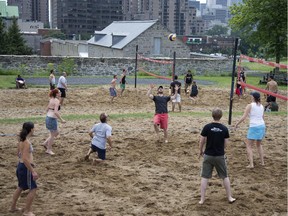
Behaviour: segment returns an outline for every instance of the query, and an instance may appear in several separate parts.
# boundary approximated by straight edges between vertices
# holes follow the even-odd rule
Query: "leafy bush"
[[[66,58],[61,62],[62,63],[58,65],[58,71],[62,72],[66,72],[67,74],[68,75],[75,74],[77,73],[77,69],[76,71],[77,66],[74,61],[74,60],[70,58]]]

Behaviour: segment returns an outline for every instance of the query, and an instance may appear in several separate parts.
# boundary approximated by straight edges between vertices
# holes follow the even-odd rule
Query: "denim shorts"
[[[102,159],[100,160],[105,160],[106,158],[106,149],[101,149],[96,146],[92,144],[91,143],[91,148],[93,152],[97,152],[98,154],[98,158]]]
[[[110,87],[109,89],[110,93],[110,96],[115,97],[117,96],[117,92],[116,92],[115,88]]]
[[[58,127],[57,122],[57,118],[53,118],[48,116],[46,116],[46,128],[51,131],[56,131]]]

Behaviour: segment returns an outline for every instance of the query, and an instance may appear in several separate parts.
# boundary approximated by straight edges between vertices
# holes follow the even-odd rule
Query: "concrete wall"
[[[135,68],[135,58],[92,58],[70,57],[68,58],[74,60],[74,72],[66,71],[71,75],[87,76],[88,75],[101,75],[103,76],[117,74],[121,74],[122,68]],[[55,70],[59,73],[58,67],[66,57],[35,56],[0,56],[0,68],[7,69],[16,69],[20,71],[22,75],[31,75],[46,72],[49,76],[49,70],[52,64]],[[220,73],[232,71],[232,60],[204,59],[177,58],[175,70],[177,75],[182,75],[186,73],[188,69],[192,69],[196,74],[200,75],[209,72]],[[138,69],[142,68],[147,71],[152,73],[156,73],[164,76],[171,75],[172,69],[172,64],[159,64],[159,63],[142,60],[138,60]],[[172,61],[172,58],[167,60]]]

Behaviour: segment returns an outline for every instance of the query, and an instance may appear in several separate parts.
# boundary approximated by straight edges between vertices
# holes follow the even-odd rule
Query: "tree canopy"
[[[20,30],[17,23],[17,20],[14,16],[12,23],[12,25],[7,29],[9,30],[5,31],[5,26],[3,21],[0,17],[0,45],[1,49],[0,50],[0,54],[17,55],[27,55],[32,54],[32,49],[26,45],[24,40],[20,32]]]
[[[219,25],[214,25],[212,28],[207,31],[207,35],[216,36],[218,36],[227,35],[228,29],[227,27]]]
[[[281,57],[287,57],[287,0],[243,0],[243,3],[238,4],[234,4],[230,9],[232,17],[229,22],[229,24],[233,31],[241,31],[241,38],[245,38],[246,41],[250,41],[252,44],[257,45],[265,52],[265,56],[272,56],[276,58],[276,62],[279,63]]]

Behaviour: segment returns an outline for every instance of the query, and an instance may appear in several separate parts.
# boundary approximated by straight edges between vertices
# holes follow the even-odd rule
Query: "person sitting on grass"
[[[25,88],[26,89],[27,88],[25,80],[19,75],[18,76],[16,79],[16,87],[17,89],[21,88]]]

